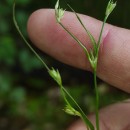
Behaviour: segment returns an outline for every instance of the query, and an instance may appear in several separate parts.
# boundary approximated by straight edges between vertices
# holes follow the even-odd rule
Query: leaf
[[[89,32],[83,23],[79,16],[69,4],[68,3],[69,8],[74,12],[78,20],[82,26],[85,30],[89,37],[93,46],[94,52],[96,52],[97,45],[95,40],[91,33]]]

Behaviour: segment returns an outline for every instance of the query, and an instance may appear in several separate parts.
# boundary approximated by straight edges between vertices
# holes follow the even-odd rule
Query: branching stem
[[[13,20],[16,28],[22,38],[27,45],[30,49],[43,64],[44,66],[47,70],[50,76],[56,81],[59,86],[61,90],[61,95],[62,95],[67,106],[67,112],[72,115],[76,115],[81,117],[81,118],[84,122],[86,124],[87,130],[100,130],[99,121],[99,94],[97,84],[97,71],[98,57],[101,41],[104,26],[108,17],[115,7],[116,5],[116,1],[114,4],[113,0],[110,0],[106,9],[105,17],[102,25],[98,41],[96,42],[93,36],[87,29],[84,25],[77,13],[69,6],[71,9],[75,14],[78,20],[82,26],[85,30],[88,35],[89,36],[93,46],[92,50],[88,51],[88,50],[84,44],[72,33],[61,23],[61,19],[63,18],[65,10],[61,9],[59,5],[59,0],[57,0],[57,2],[55,6],[55,13],[57,22],[61,25],[64,30],[75,40],[84,51],[88,59],[93,70],[93,74],[95,91],[95,102],[96,108],[95,112],[96,118],[96,129],[94,129],[94,126],[85,114],[81,108],[75,100],[63,86],[62,84],[62,80],[59,71],[54,69],[55,68],[49,69],[49,67],[47,65],[39,55],[32,47],[27,41],[20,30],[15,17],[15,2],[14,0],[13,11]],[[73,102],[75,105],[77,110],[75,110],[69,100]],[[68,100],[67,98],[69,98],[70,99]]]

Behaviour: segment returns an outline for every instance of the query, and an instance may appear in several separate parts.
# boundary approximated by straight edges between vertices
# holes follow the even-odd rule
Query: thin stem
[[[20,30],[17,22],[15,16],[15,2],[14,0],[13,9],[13,21],[17,30],[22,38],[26,44],[30,49],[36,56],[43,64],[45,68],[49,71],[50,69],[49,68],[43,60],[38,54],[27,41]]]
[[[99,37],[97,44],[97,57],[98,55],[98,54],[101,42],[102,35],[105,23],[106,23],[107,17],[105,17],[103,22],[102,26]]]
[[[80,112],[81,116],[81,118],[84,122],[86,125],[86,126],[88,130],[88,126],[89,126],[91,130],[94,130],[94,128],[92,124],[88,119],[83,111],[78,104],[74,99],[67,91],[64,87],[61,87],[62,89],[70,98],[77,107],[79,112]],[[83,51],[84,50],[86,55],[87,55],[88,58],[89,56],[89,55],[88,51],[81,41],[72,34],[60,21],[59,23],[68,34],[70,34],[70,35],[81,47],[82,49],[83,47]],[[66,102],[66,98],[64,98],[65,100]],[[69,105],[68,101],[67,102]]]
[[[75,100],[68,92],[62,85],[62,87],[63,91],[67,94],[76,106],[77,107],[79,112],[80,112],[81,116],[81,118],[84,122],[85,123],[87,128],[89,127],[87,126],[89,126],[91,130],[95,130],[94,129],[93,125],[86,116],[82,109],[81,108]]]
[[[99,95],[97,86],[97,82],[96,73],[96,69],[94,69],[94,83],[96,98],[95,96],[95,100],[96,104],[95,102],[96,106],[96,112],[95,110],[96,118],[96,130],[99,130]]]
[[[71,106],[66,97],[63,89],[64,88],[63,85],[58,85],[60,86],[60,90],[64,100],[66,103],[66,104]]]
[[[88,35],[91,40],[94,50],[95,52],[97,48],[97,45],[95,40],[91,33],[87,30],[87,29],[78,15],[74,10],[75,9],[71,9],[73,8],[69,5],[68,5],[70,9],[74,12],[78,20]]]
[[[94,83],[96,98],[95,96],[96,108],[96,112],[95,110],[96,118],[96,130],[99,130],[100,129],[99,122],[99,95],[97,85],[97,80],[96,75],[97,71],[97,67],[95,67],[94,69],[93,67],[94,73]],[[101,42],[102,35],[105,23],[106,23],[107,17],[105,17],[103,22],[99,37],[97,45],[97,49],[96,56],[98,58],[99,51]]]
[[[60,21],[59,23],[68,34],[70,34],[70,35],[81,47],[81,49],[82,47],[84,51],[87,56],[88,57],[89,57],[89,53],[87,49],[80,40],[73,35]]]

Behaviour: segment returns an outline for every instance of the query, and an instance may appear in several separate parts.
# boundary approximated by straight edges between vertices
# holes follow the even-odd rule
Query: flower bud
[[[108,17],[115,7],[116,5],[116,1],[114,4],[113,0],[110,0],[107,6],[106,11],[106,17]]]
[[[77,116],[81,116],[81,114],[71,106],[69,105],[67,105],[64,110],[67,114]]]
[[[54,69],[53,67],[50,71],[49,69],[49,73],[52,78],[59,84],[57,85],[62,85],[62,82],[61,77],[59,71]]]
[[[60,8],[59,4],[59,0],[58,0],[55,6],[55,13],[56,19],[58,23],[60,22],[64,15],[65,10],[64,10],[61,8]]]

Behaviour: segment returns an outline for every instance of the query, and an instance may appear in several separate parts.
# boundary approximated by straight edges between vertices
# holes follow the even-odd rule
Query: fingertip
[[[31,14],[31,16],[30,16],[27,24],[27,28],[28,34],[32,42],[40,49],[51,56],[52,56],[56,59],[63,62],[64,63],[69,64],[73,66],[86,69],[86,65],[88,69],[89,67],[87,66],[89,66],[84,59],[86,59],[82,49],[78,46],[78,45],[63,29],[56,21],[55,17],[54,10],[48,9],[40,9]],[[66,15],[62,21],[63,22],[66,24],[69,29],[77,35],[81,34],[80,35],[80,37],[83,41],[87,39],[88,42],[88,38],[86,38],[86,35],[81,35],[84,31],[79,32],[80,25],[76,20],[75,16],[73,13],[67,12],[64,14]],[[82,54],[84,58],[80,58]],[[71,21],[76,21],[76,22],[69,22]],[[73,58],[76,59],[78,60],[73,60]],[[77,22],[78,24],[78,26],[77,27]]]
[[[27,31],[30,38],[33,43],[37,46],[40,46],[37,44],[41,43],[41,39],[43,42],[44,38],[43,39],[44,35],[44,34],[47,30],[46,29],[47,24],[46,26],[48,18],[46,17],[49,17],[50,14],[52,14],[52,10],[44,9],[40,9],[38,10],[37,10],[31,14],[28,20],[27,25]]]
[[[29,17],[29,18],[27,26],[28,33],[31,40],[37,47],[46,53],[58,60],[69,65],[83,69],[90,70],[90,65],[83,51],[70,35],[68,35],[59,24],[56,23],[55,14],[54,10],[52,9],[41,9],[36,11]],[[130,77],[130,72],[129,74],[130,66],[130,43],[130,31],[128,30],[109,25],[110,24],[105,24],[105,27],[103,33],[102,39],[104,47],[103,46],[102,51],[99,56],[98,68],[98,72],[97,73],[100,78],[114,86],[123,90],[127,92],[130,92],[130,81],[129,83]],[[89,38],[76,18],[74,14],[66,11],[64,18],[62,19],[62,23],[76,36],[83,42],[85,46],[89,49],[91,42]],[[97,41],[99,36],[102,23],[102,22],[88,16],[82,15],[80,15],[80,17],[87,28],[92,34]]]

